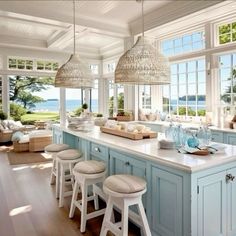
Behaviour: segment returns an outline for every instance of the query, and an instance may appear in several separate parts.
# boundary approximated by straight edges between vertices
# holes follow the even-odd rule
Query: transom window
[[[180,54],[182,54],[194,51],[200,50],[205,48],[205,39],[204,32],[202,31],[198,32],[196,32],[178,37],[162,41],[161,44],[161,49],[163,54],[167,56],[172,56]]]
[[[236,42],[236,21],[233,21],[235,22],[223,24],[218,26],[217,28],[218,40],[218,44],[220,45],[229,43],[234,42]]]
[[[36,61],[36,68],[37,70],[50,71],[57,71],[59,66],[57,62],[43,61]]]
[[[33,70],[33,60],[24,59],[10,58],[8,60],[8,67],[9,69],[24,70]]]
[[[219,67],[220,87],[220,98],[222,103],[228,105],[236,105],[236,53],[231,53],[233,54],[228,54],[219,56],[220,68]]]
[[[107,66],[107,72],[110,73],[114,72],[115,70],[115,66],[116,66],[115,62],[111,63],[108,63]]]
[[[95,64],[90,64],[90,69],[92,74],[97,75],[99,74],[99,65]]]
[[[172,114],[176,115],[195,116],[204,116],[206,108],[206,86],[205,65],[205,61],[203,58],[198,60],[194,60],[173,64],[171,66],[171,85],[163,85],[163,111]]]

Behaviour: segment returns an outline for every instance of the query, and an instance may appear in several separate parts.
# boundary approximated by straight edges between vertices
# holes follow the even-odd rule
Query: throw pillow
[[[12,141],[20,141],[20,140],[24,135],[24,133],[20,131],[15,132],[12,136],[11,142]]]

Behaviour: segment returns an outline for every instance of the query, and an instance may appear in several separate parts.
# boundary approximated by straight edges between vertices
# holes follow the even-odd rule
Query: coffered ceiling
[[[0,0],[0,46],[28,47],[51,51],[71,51],[73,43],[72,10],[72,1],[68,0],[49,0],[37,1],[31,0],[19,1]],[[109,46],[116,45],[122,45],[124,38],[141,32],[141,24],[140,20],[141,12],[141,4],[133,0],[114,1],[110,0],[104,1],[82,1],[76,1],[76,33],[77,43],[81,50],[102,54]],[[150,30],[178,19],[224,2],[223,0],[213,0],[209,1],[205,0],[199,1],[161,0],[144,0],[145,20],[145,30]]]

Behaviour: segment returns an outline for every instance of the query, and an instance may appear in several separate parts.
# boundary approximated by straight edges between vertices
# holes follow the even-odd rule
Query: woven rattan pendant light
[[[148,39],[144,35],[144,23],[143,4],[143,0],[141,0],[142,4],[142,36],[138,37],[137,41],[133,47],[122,55],[119,60],[115,72],[115,83],[124,84],[150,85],[161,85],[170,83],[170,69],[168,59],[163,55],[154,47],[153,47]]]
[[[74,39],[73,48],[73,54],[72,54],[67,62],[59,68],[55,78],[55,87],[72,88],[80,88],[84,89],[89,88],[93,88],[94,86],[94,80],[90,71],[89,68],[88,64],[82,61],[79,56],[76,52],[75,33],[75,0],[73,2],[73,41]]]

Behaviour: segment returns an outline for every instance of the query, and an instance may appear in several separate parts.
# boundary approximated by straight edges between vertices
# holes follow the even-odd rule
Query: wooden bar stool
[[[57,153],[57,162],[56,160],[57,166],[57,174],[59,181],[59,207],[63,207],[64,203],[64,198],[72,195],[72,191],[65,191],[65,186],[67,185],[71,185],[73,189],[74,181],[74,179],[72,171],[75,164],[82,160],[82,154],[79,150],[75,149],[68,149]]]
[[[92,160],[87,161],[83,161],[76,164],[73,170],[73,173],[75,177],[75,182],[71,204],[69,216],[71,219],[74,215],[75,209],[76,206],[81,212],[81,221],[80,230],[82,233],[85,232],[87,220],[101,215],[105,213],[105,209],[97,210],[99,209],[98,200],[98,196],[99,196],[106,201],[106,197],[102,191],[97,184],[99,183],[103,183],[106,177],[106,167],[105,163],[98,161]],[[87,201],[94,200],[95,211],[87,214]],[[93,195],[88,197],[88,186],[93,185]],[[82,193],[82,200],[77,200],[78,196],[79,186]]]
[[[144,208],[142,202],[142,196],[146,191],[146,181],[139,177],[130,175],[114,175],[109,177],[104,181],[103,188],[104,192],[108,195],[108,201],[106,210],[100,234],[100,236],[106,236],[107,232],[110,231],[117,236],[128,236],[128,219],[129,215],[132,216],[132,220],[138,225],[142,228],[143,235],[147,236],[151,236],[151,232],[148,223]],[[111,221],[114,206],[121,210],[122,218],[121,222],[115,223]],[[133,205],[137,205],[139,215],[133,211],[129,210],[129,207]]]

